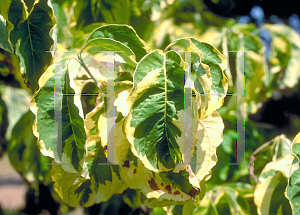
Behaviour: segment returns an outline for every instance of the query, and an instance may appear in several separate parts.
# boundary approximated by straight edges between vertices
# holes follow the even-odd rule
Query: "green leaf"
[[[286,195],[289,200],[292,207],[293,213],[293,215],[299,215],[300,213],[300,180],[299,182],[300,176],[299,160],[300,156],[300,133],[298,133],[294,139],[292,145],[292,151],[294,155],[296,163],[295,166],[296,170],[291,170],[293,171],[291,176],[288,181],[288,187],[287,185]]]
[[[95,29],[97,29],[102,26],[106,24],[104,23],[92,23],[86,26],[82,29],[78,29],[74,27],[70,29],[70,36],[72,39],[72,48],[81,48],[84,44],[86,40]],[[62,35],[63,38],[65,38],[65,35]]]
[[[53,158],[58,162],[68,163],[72,165],[63,165],[63,168],[71,172],[80,172],[82,168],[84,155],[85,155],[85,147],[86,135],[84,127],[84,122],[80,114],[82,111],[81,103],[76,103],[73,94],[76,94],[72,88],[75,84],[69,78],[69,73],[67,67],[68,58],[62,59],[62,71],[55,71],[55,66],[54,64],[50,66],[40,79],[40,88],[33,98],[31,104],[31,111],[36,115],[35,123],[33,128],[35,136],[37,136],[41,149],[42,154]],[[70,94],[64,96],[57,92],[57,94],[62,96],[62,131],[55,131],[54,108],[54,93],[55,79],[57,79],[61,77],[62,89],[62,94]],[[55,142],[55,135],[57,132],[62,132],[62,146],[57,145],[60,143]],[[57,147],[62,147],[62,155],[58,154],[58,150]]]
[[[100,8],[102,16],[104,17],[104,21],[107,23],[122,24],[129,24],[131,12],[131,1],[127,0],[119,0],[113,1],[103,0]]]
[[[218,189],[219,195],[218,197],[215,201],[216,208],[219,214],[231,214],[231,215],[235,214],[244,215],[246,214],[244,208],[239,204],[238,199],[238,191],[237,193],[234,189],[225,187],[221,187]]]
[[[86,207],[92,206],[93,204],[101,202],[106,202],[113,194],[117,193],[121,193],[127,188],[124,184],[120,177],[119,172],[119,166],[103,165],[98,165],[102,163],[106,163],[106,157],[104,151],[100,138],[96,136],[91,136],[88,140],[88,151],[86,160],[87,164],[88,175],[89,175],[88,179],[83,177],[77,173],[71,173],[64,170],[63,165],[54,165],[52,172],[52,179],[54,182],[54,189],[59,195],[65,203],[72,207],[76,207],[80,205]]]
[[[50,52],[48,52],[53,44],[53,40],[49,34],[52,28],[56,23],[56,18],[54,17],[52,8],[48,5],[46,0],[41,0],[39,3],[35,4],[33,9],[29,16],[24,19],[20,15],[20,11],[22,15],[22,13],[24,6],[21,2],[21,8],[15,11],[12,11],[12,7],[16,7],[13,5],[10,6],[9,20],[11,21],[15,20],[13,23],[14,27],[10,34],[10,39],[12,44],[16,49],[18,56],[23,60],[25,64],[25,68],[24,68],[26,76],[25,77],[32,89],[36,91],[38,89],[38,85],[37,81],[50,64],[52,60],[52,56]]]
[[[134,59],[134,55],[133,53],[128,46],[126,46],[119,42],[112,39],[106,38],[98,38],[90,40],[83,46],[83,49],[93,46],[97,46],[97,51],[122,51],[116,54],[120,55],[124,60],[124,61],[128,63],[131,67],[135,67],[136,65],[136,63]],[[96,54],[92,52],[90,52],[93,54]]]
[[[233,150],[233,146],[232,142],[235,141],[236,141],[236,130],[230,129],[228,129],[224,132],[223,137],[223,141],[221,145],[223,149],[226,154],[231,154]]]
[[[122,197],[125,203],[129,205],[131,208],[135,209],[140,207],[141,203],[140,196],[141,194],[139,190],[128,189],[123,193]]]
[[[152,22],[150,18],[151,12],[150,14],[150,11],[141,15],[146,18],[141,18],[141,16],[131,16],[130,21],[130,23],[134,29],[135,29],[138,34],[144,41],[148,41],[151,39],[153,31],[155,30],[155,22]],[[140,10],[140,7],[138,7],[138,10]]]
[[[11,3],[15,0],[11,0],[3,1],[1,0],[0,3],[0,14],[5,18],[3,19],[8,20],[8,17],[9,9],[11,5]]]
[[[9,143],[8,148],[8,155],[11,163],[15,170],[22,174],[26,181],[30,183],[34,183],[33,187],[38,190],[38,182],[46,177],[46,174],[51,170],[51,166],[46,164],[51,162],[50,158],[45,158],[40,152],[36,144],[38,139],[34,135],[32,129],[32,125],[34,121],[34,116],[31,111],[27,110],[29,111],[23,115],[13,128],[12,133],[12,137]]]
[[[6,22],[7,22],[0,13],[0,48],[1,48],[9,52],[13,52],[13,48],[12,47],[8,41],[8,37],[6,27]]]
[[[64,6],[56,2],[52,2],[53,11],[55,16],[57,20],[57,42],[63,44],[64,47],[68,47],[68,39],[71,37],[69,28],[67,20],[68,21],[69,21],[66,13],[64,10]],[[76,36],[78,35],[73,35]]]
[[[11,138],[11,133],[13,128],[17,122],[18,122],[22,115],[26,113],[29,109],[30,102],[31,96],[26,90],[22,89],[20,89],[8,86],[0,85],[0,90],[2,94],[2,98],[7,108],[7,113],[8,125],[6,133],[6,140],[10,140]]]
[[[253,198],[253,187],[248,184],[237,182],[239,183],[230,183],[218,186],[206,193],[201,201],[199,206],[193,211],[192,215],[205,214],[229,214],[233,215],[237,214],[241,215],[250,214],[250,206],[249,201],[247,201],[248,197]]]
[[[125,25],[115,25],[111,24],[106,26],[100,27],[95,30],[92,33],[86,41],[82,49],[92,46],[98,46],[96,50],[98,51],[123,51],[116,53],[119,55],[131,66],[135,67],[137,61],[141,60],[141,59],[150,49],[146,47],[146,43],[140,39],[132,27]]]
[[[293,214],[296,215],[300,214],[299,211],[300,213],[299,207],[300,209],[299,200],[299,195],[300,191],[299,185],[300,171],[298,168],[297,170],[293,172],[292,176],[290,177],[289,182],[287,188],[287,197],[289,200],[292,207]]]
[[[156,208],[153,208],[152,212],[154,213],[152,214],[159,215],[167,215],[167,212],[161,207],[155,207]]]
[[[130,110],[125,122],[124,127],[125,133],[128,140],[131,144],[131,149],[136,157],[137,156],[148,169],[157,172],[172,170],[176,167],[175,171],[185,169],[187,165],[181,165],[176,163],[182,163],[184,155],[184,75],[184,71],[182,67],[183,62],[179,55],[174,51],[170,51],[165,54],[162,51],[158,50],[150,53],[143,58],[138,64],[134,73],[134,79],[133,88],[127,100],[127,105]],[[193,106],[192,129],[193,133],[192,142],[186,151],[188,156],[184,158],[186,163],[190,162],[193,148],[196,142],[196,131],[198,123],[196,106],[199,96],[193,97]]]
[[[10,22],[14,25],[17,25],[24,19],[25,15],[24,7],[24,3],[18,0],[12,0],[9,6],[8,5],[8,10],[6,15],[5,13],[4,15],[5,19],[7,14],[7,17],[8,15],[7,20]]]
[[[260,174],[262,170],[266,165],[268,163],[272,161],[276,161],[278,159],[287,155],[291,154],[291,142],[285,135],[281,135],[274,138],[272,143],[260,151],[258,155],[257,154],[256,159],[254,163],[254,171],[256,174]]]

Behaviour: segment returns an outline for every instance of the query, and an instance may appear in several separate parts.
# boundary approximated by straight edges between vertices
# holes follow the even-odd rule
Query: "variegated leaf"
[[[188,165],[179,165],[184,161],[188,164],[192,155],[193,148],[196,142],[196,131],[198,123],[197,110],[198,96],[192,98],[192,128],[191,126],[192,133],[191,142],[187,143],[188,147],[184,148],[184,141],[185,137],[184,128],[184,78],[183,61],[179,55],[174,51],[170,51],[165,54],[159,49],[148,54],[140,61],[135,70],[133,80],[133,88],[127,100],[127,104],[129,113],[125,120],[124,128],[126,137],[131,144],[131,149],[134,155],[137,156],[148,169],[157,172],[172,170],[177,171],[185,169]],[[188,88],[185,90],[192,90]]]
[[[170,205],[175,204],[182,204],[188,200],[194,197],[200,193],[200,187],[198,181],[189,166],[184,170],[175,173],[171,171],[167,172],[155,173],[145,167],[133,154],[129,153],[128,156],[128,160],[126,160],[121,168],[120,172],[122,180],[127,184],[129,188],[134,189],[140,189],[145,196],[149,199],[144,202],[149,207],[153,207]]]
[[[259,215],[280,214],[291,214],[292,212],[291,207],[288,200],[284,195],[288,182],[287,178],[289,177],[292,164],[293,160],[293,155],[289,154],[280,158],[273,162],[268,163],[263,170],[259,178],[259,182],[256,187],[254,193],[254,202],[257,207],[257,211]]]
[[[223,140],[223,133],[224,125],[221,117],[218,112],[215,112],[204,119],[200,121],[197,131],[197,141],[192,159],[191,164],[192,169],[199,181],[202,181],[205,176],[209,174],[212,168],[216,165],[217,161],[216,149],[220,145]]]
[[[300,77],[300,73],[296,72],[299,67],[300,47],[300,37],[298,33],[294,29],[289,26],[285,25],[273,25],[267,24],[263,26],[270,32],[272,39],[272,47],[270,55],[272,56],[275,62],[271,62],[278,68],[277,73],[280,69],[284,69],[285,71],[282,79],[278,81],[281,88],[284,89],[285,87],[292,88],[299,82]]]
[[[124,134],[122,126],[124,121],[124,116],[128,116],[128,109],[127,111],[126,101],[130,90],[132,86],[132,82],[128,81],[117,81],[115,84],[115,90],[116,98],[114,103],[116,112],[115,126],[113,127],[107,132],[107,115],[106,109],[107,99],[105,98],[103,102],[97,106],[94,110],[87,114],[85,122],[86,128],[89,135],[98,135],[101,139],[102,146],[106,148],[107,147],[107,139],[108,135],[113,135],[112,129],[114,129],[114,144],[115,151],[114,158],[114,163],[123,163],[125,158],[127,154],[127,149],[123,150],[123,142],[128,143],[128,142]],[[125,146],[129,149],[127,145]]]
[[[82,49],[84,49],[93,46],[97,46],[96,52],[103,51],[119,51],[117,54],[123,58],[126,63],[131,67],[135,67],[137,62],[149,51],[149,49],[144,41],[140,39],[132,27],[125,25],[115,25],[110,25],[104,26],[98,28],[94,31],[92,33],[86,41]]]
[[[299,163],[300,153],[300,133],[298,133],[294,139],[292,145],[292,151],[294,155],[294,159],[292,167],[291,172],[292,173],[288,181],[288,185],[285,193],[290,202],[292,208],[293,214],[294,215],[299,215],[300,213],[300,203],[299,205],[300,199],[300,181],[299,183],[300,173]]]
[[[193,81],[196,91],[201,94],[201,106],[198,110],[199,115],[200,119],[203,119],[221,107],[223,103],[226,92],[227,94],[228,85],[228,81],[224,73],[227,66],[227,62],[224,56],[213,46],[208,43],[200,41],[199,39],[193,38],[181,38],[171,43],[166,49],[176,46],[183,48],[183,51],[189,51],[193,52],[191,55],[191,60],[192,70],[189,71],[195,71],[196,77]]]
[[[102,165],[100,164],[106,163],[106,158],[103,147],[101,145],[101,140],[98,136],[94,135],[88,139],[88,149],[86,161],[89,175],[88,179],[80,176],[80,174],[67,172],[63,169],[61,165],[54,165],[52,172],[52,179],[54,182],[54,189],[59,195],[65,203],[72,207],[76,207],[80,205],[86,207],[91,206],[96,203],[103,202],[107,201],[111,196],[117,193],[121,193],[127,188],[124,184],[120,177],[119,170],[120,166]]]
[[[11,43],[14,47],[16,53],[20,59],[21,65],[24,67],[25,77],[28,84],[34,91],[38,90],[38,86],[37,81],[53,61],[52,55],[47,51],[51,51],[51,47],[54,43],[54,39],[51,34],[52,29],[56,24],[56,19],[52,7],[51,2],[46,0],[41,0],[33,5],[33,0],[32,3],[33,9],[28,13],[25,12],[25,8],[29,6],[26,1],[15,0],[10,3],[8,14],[8,20],[15,26],[10,33],[10,39]]]
[[[238,182],[239,183],[228,183],[221,186],[217,186],[213,189],[207,192],[197,208],[190,214],[195,215],[200,215],[213,214],[217,215],[220,214],[241,215],[252,214],[251,211],[249,201],[246,200],[249,198],[253,198],[253,187],[249,184],[242,183]]]
[[[68,58],[64,58],[62,61],[62,71],[55,71],[55,66],[54,64],[50,66],[40,79],[39,84],[40,88],[34,96],[31,102],[31,110],[35,115],[36,117],[33,129],[35,135],[38,139],[40,145],[40,149],[43,155],[51,157],[57,162],[68,163],[72,165],[63,165],[63,168],[71,172],[80,172],[82,169],[85,150],[86,133],[85,133],[82,115],[82,108],[80,103],[75,102],[73,94],[75,93],[71,86],[75,84],[69,78],[69,73],[67,67]],[[55,79],[61,78],[62,82],[62,92],[55,92],[57,95],[64,94],[70,94],[67,96],[62,96],[62,131],[55,131],[55,123],[54,115],[55,111],[54,104],[55,98],[54,93]],[[61,132],[62,141],[60,146],[57,138],[58,132]],[[62,147],[62,155],[59,156],[58,147]]]

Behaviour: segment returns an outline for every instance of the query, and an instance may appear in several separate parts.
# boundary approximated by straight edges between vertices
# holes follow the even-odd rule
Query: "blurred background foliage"
[[[222,144],[217,150],[218,161],[207,182],[207,191],[202,200],[190,201],[184,205],[150,209],[145,207],[141,202],[139,192],[128,189],[121,195],[115,195],[107,202],[83,209],[86,214],[255,214],[262,214],[263,205],[255,204],[254,191],[260,177],[267,177],[261,173],[267,172],[266,165],[291,154],[291,141],[300,130],[300,34],[300,5],[291,0],[284,1],[256,0],[247,1],[235,0],[81,0],[51,0],[57,25],[53,30],[57,37],[58,47],[62,47],[66,50],[81,48],[85,40],[96,27],[108,24],[127,24],[132,26],[140,37],[153,49],[163,49],[175,39],[183,37],[197,37],[213,45],[225,55],[229,65],[225,72],[229,80],[229,89],[223,107],[218,110],[224,121],[225,127]],[[35,90],[28,89],[29,83],[24,81],[24,64],[14,49],[7,34],[10,27],[4,14],[0,14],[0,155],[7,154],[14,169],[21,175],[28,186],[26,198],[26,207],[20,210],[0,212],[6,214],[14,213],[37,214],[44,213],[58,214],[67,213],[74,210],[62,202],[52,188],[49,166],[44,165],[52,161],[39,153],[35,137],[32,133],[33,115],[29,110],[29,104]],[[241,164],[255,161],[252,171],[248,165],[227,165],[236,162],[236,127],[237,113],[236,93],[237,55],[235,51],[252,51],[244,54],[245,94],[245,160],[237,161]],[[275,174],[269,182],[278,188],[274,197],[278,201],[283,201],[270,214],[280,211],[284,214],[291,213],[290,205],[285,202],[284,192],[287,181],[281,180],[283,184],[275,183],[275,177],[285,177],[281,175]],[[83,101],[86,110],[90,110],[94,104],[89,101]],[[267,141],[266,147],[254,152]],[[4,5],[6,0],[1,0],[0,5]],[[270,205],[277,205],[273,199]]]

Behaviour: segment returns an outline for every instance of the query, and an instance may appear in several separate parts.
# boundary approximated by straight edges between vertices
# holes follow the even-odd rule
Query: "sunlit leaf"
[[[283,157],[273,162],[268,163],[263,170],[259,178],[259,182],[256,187],[254,193],[254,201],[257,207],[257,211],[259,215],[278,214],[291,214],[291,207],[287,198],[285,197],[284,193],[288,182],[287,178],[288,178],[290,174],[290,169],[293,161],[293,157],[291,154]]]
[[[120,173],[122,178],[127,185],[132,189],[137,189],[141,190],[144,195],[148,198],[144,203],[149,207],[154,207],[170,205],[175,204],[182,204],[189,199],[193,198],[200,193],[200,187],[195,176],[189,167],[185,170],[180,171],[177,173],[172,172],[172,171],[160,173],[154,173],[146,168],[144,166],[140,161],[133,157],[125,161],[121,169]]]
[[[228,82],[223,71],[227,68],[227,63],[225,57],[214,47],[208,43],[200,41],[199,39],[193,38],[183,38],[174,41],[165,49],[167,49],[173,46],[177,46],[184,49],[182,51],[188,51],[195,52],[191,54],[192,71],[196,72],[196,77],[193,81],[196,91],[201,94],[201,108],[198,109],[200,120],[205,118],[221,107],[223,103],[225,95],[227,92],[228,86]]]
[[[87,40],[83,46],[83,49],[93,46],[97,46],[97,51],[120,51],[116,53],[121,56],[129,65],[134,67],[136,66],[136,62],[140,60],[149,50],[146,46],[145,42],[139,38],[134,29],[129,26],[125,25],[107,25],[109,26],[104,26],[94,30]]]
[[[83,120],[80,115],[81,109],[82,109],[81,104],[75,104],[74,95],[75,93],[71,86],[72,82],[69,77],[68,69],[66,66],[68,58],[62,60],[62,71],[55,71],[55,65],[51,65],[42,76],[39,83],[40,87],[39,91],[34,96],[31,103],[31,110],[36,116],[36,118],[33,130],[38,139],[43,155],[54,158],[58,162],[68,163],[72,165],[64,165],[62,166],[70,171],[76,171],[80,172],[82,168],[82,162],[85,152],[85,148],[86,134],[84,129]],[[62,82],[62,92],[55,92],[59,95],[60,93],[69,95],[62,96],[62,131],[55,131],[55,120],[54,115],[55,111],[54,104],[55,98],[54,93],[55,79],[61,78]],[[62,142],[60,146],[58,141],[55,137],[55,133],[57,136],[57,132],[61,132]],[[62,147],[62,155],[58,154],[58,147]]]
[[[138,157],[146,167],[155,172],[165,171],[174,169],[177,163],[182,163],[184,155],[184,71],[181,65],[183,62],[179,55],[175,51],[170,51],[165,54],[161,51],[153,51],[142,59],[135,70],[133,88],[127,100],[128,109],[130,110],[125,122],[124,128],[126,136],[131,144],[134,155]],[[196,107],[198,97],[193,97],[193,114],[192,131],[193,137],[188,149],[185,149],[188,157],[184,158],[185,162],[189,163],[196,140],[196,132],[198,121],[196,111]],[[185,169],[186,165],[178,165],[176,171]]]
[[[271,54],[274,54],[278,58],[280,66],[285,70],[283,78],[280,81],[279,85],[284,88],[285,87],[292,88],[299,82],[300,74],[297,70],[300,65],[298,60],[300,56],[300,36],[295,30],[290,27],[286,25],[273,25],[267,24],[263,26],[271,33],[273,41],[272,40],[273,46],[272,44],[273,49]]]
[[[192,169],[200,182],[204,177],[210,173],[211,169],[215,166],[217,162],[216,149],[222,142],[223,138],[223,133],[224,125],[222,119],[218,113],[215,112],[203,120],[201,120],[198,126],[197,133],[197,141],[192,159],[191,164]]]
[[[275,161],[280,158],[290,154],[292,153],[291,148],[291,142],[285,135],[281,135],[276,137],[275,137],[272,143],[260,151],[258,155],[257,154],[256,159],[254,163],[254,169],[255,173],[259,173],[260,174],[262,170],[266,165],[268,163],[272,161]]]
[[[126,188],[126,187],[120,177],[119,172],[119,166],[103,165],[100,164],[106,163],[106,158],[103,147],[101,146],[101,142],[100,138],[96,136],[93,136],[88,139],[88,151],[86,160],[89,175],[89,179],[80,176],[80,174],[67,172],[63,169],[62,165],[54,165],[52,172],[52,178],[54,182],[54,188],[55,190],[66,204],[73,207],[76,207],[80,205],[86,207],[91,206],[96,203],[103,202],[107,201],[113,194],[118,193],[122,193]]]

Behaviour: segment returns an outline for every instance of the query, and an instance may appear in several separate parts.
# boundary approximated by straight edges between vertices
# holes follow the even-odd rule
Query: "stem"
[[[78,58],[74,57],[70,59],[75,59],[85,70],[90,76],[94,81],[98,87],[99,88],[100,88],[100,84],[92,74],[89,70],[87,66],[85,64],[80,54],[79,53]]]

